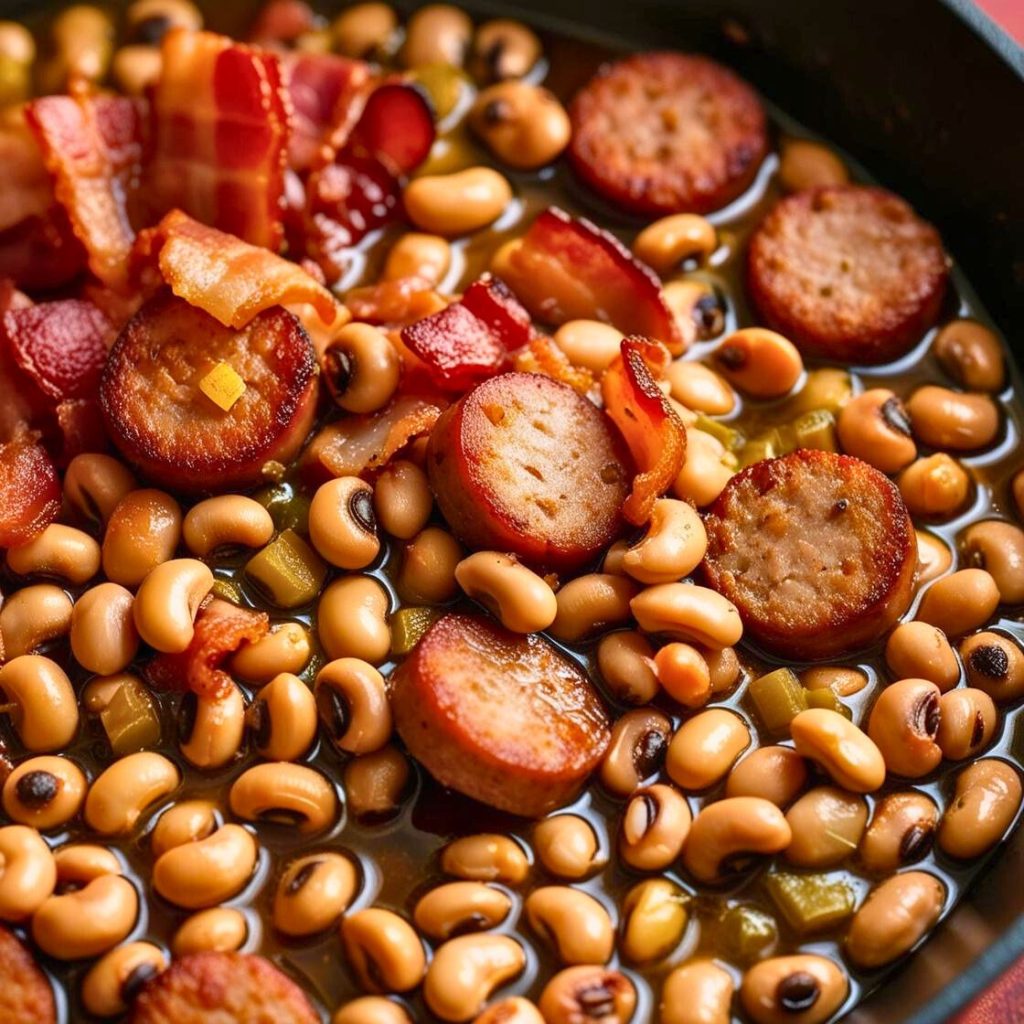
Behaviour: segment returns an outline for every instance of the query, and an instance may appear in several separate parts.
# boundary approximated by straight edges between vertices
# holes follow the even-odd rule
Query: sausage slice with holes
[[[719,209],[740,195],[751,183],[767,151],[766,119],[762,105],[754,90],[726,68],[705,57],[671,52],[655,52],[632,56],[604,67],[575,97],[569,109],[573,132],[568,154],[574,170],[583,181],[615,205],[635,214],[654,216],[683,212],[704,213]]]
[[[312,343],[296,316],[278,306],[263,311],[242,329],[227,328],[206,313],[167,293],[148,301],[127,324],[111,350],[101,381],[100,398],[108,433],[123,455],[150,479],[169,489],[193,492],[220,491],[263,483],[268,462],[289,463],[313,424],[317,398],[316,359]],[[211,399],[199,384],[222,363],[244,382],[244,391],[226,410]]]
[[[35,963],[32,955],[19,939],[9,930],[0,925],[0,1006],[0,1020],[7,1024],[54,1024],[56,1017],[55,1001],[51,985],[46,976]]]
[[[130,1020],[132,1024],[209,1024],[229,1021],[233,1024],[269,1024],[273,1022],[292,1024],[320,1024],[320,1018],[299,986],[262,956],[232,952],[204,952],[174,959],[169,968],[146,983],[135,1000]]]
[[[821,451],[800,450],[780,458],[757,462],[733,477],[705,516],[709,547],[703,565],[708,584],[738,606],[747,635],[778,657],[817,661],[855,651],[877,641],[906,612],[912,600],[917,562],[916,538],[912,523],[897,487],[885,476],[857,458]]]
[[[512,552],[533,565],[562,570],[576,568],[595,558],[621,532],[621,509],[631,482],[627,455],[620,437],[602,411],[567,385],[537,374],[508,373],[481,383],[442,415],[430,436],[427,463],[430,481],[440,507],[451,528],[469,547]]]
[[[806,356],[847,363],[876,364],[891,361],[910,349],[937,319],[947,286],[948,264],[938,231],[916,215],[907,203],[883,189],[858,186],[837,186],[797,193],[780,201],[756,229],[748,249],[748,285],[751,298],[767,324],[790,338]]]
[[[431,627],[393,677],[392,705],[397,730],[411,753],[442,784],[489,805],[522,816],[537,817],[572,800],[598,764],[610,739],[608,720],[598,694],[581,670],[540,636],[514,634],[479,616],[448,614]]]

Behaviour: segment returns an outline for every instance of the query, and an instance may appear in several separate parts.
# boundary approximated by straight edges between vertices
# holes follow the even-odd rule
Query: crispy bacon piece
[[[22,116],[12,121],[5,120],[0,136],[0,165],[4,170],[4,187],[0,191],[0,232],[5,231],[29,217],[44,217],[54,202],[53,187],[36,140]]]
[[[554,206],[541,213],[521,240],[509,253],[500,274],[535,318],[556,326],[573,319],[594,319],[610,323],[625,334],[636,334],[660,340],[677,356],[687,347],[682,333],[664,299],[657,274],[634,257],[615,237],[585,219],[575,219]]]
[[[106,358],[108,343],[113,337],[113,327],[104,314],[92,303],[84,300],[67,299],[6,311],[0,320],[3,337],[1,343],[7,345],[16,363],[48,398],[56,402],[95,395]]]
[[[56,470],[48,454],[31,433],[23,431],[13,439],[0,445],[0,548],[7,548],[27,541],[55,520],[60,510],[61,489]]]
[[[532,330],[530,315],[503,281],[486,272],[466,289],[460,300],[461,304],[482,320],[508,351],[513,351],[529,343]]]
[[[104,452],[109,446],[109,441],[107,436],[99,400],[93,397],[62,400],[56,407],[55,415],[60,436],[60,447],[57,453],[57,464],[63,468],[77,455],[86,452]]]
[[[285,303],[310,303],[325,323],[334,323],[339,309],[332,295],[299,266],[270,252],[199,222],[177,209],[165,216],[150,238],[162,276],[175,294],[212,316],[226,326],[242,328],[263,310]]]
[[[128,210],[138,184],[142,157],[142,124],[136,101],[121,97],[83,95],[77,96],[45,96],[26,105],[26,117],[39,142],[45,164],[54,179],[55,195],[69,216],[75,234],[87,250],[90,269],[96,277],[112,287],[123,288],[127,282],[127,260],[135,236]]]
[[[420,398],[407,396],[396,399],[386,409],[371,415],[346,417],[330,423],[317,434],[304,453],[302,463],[307,476],[314,481],[343,476],[360,476],[385,465],[393,455],[412,439],[429,432],[441,414],[439,406]]]
[[[314,10],[303,0],[269,0],[261,8],[249,32],[249,39],[256,45],[262,46],[293,43],[299,36],[316,28],[317,20]]]
[[[355,321],[400,328],[444,309],[447,303],[433,288],[432,284],[425,279],[417,277],[405,277],[352,289],[345,295],[345,304]]]
[[[66,214],[58,204],[54,204],[42,215],[31,215],[9,228],[0,232],[0,276],[12,279],[18,286],[32,290],[51,290],[72,282],[86,267],[86,253],[73,232]]]
[[[278,56],[243,45],[213,33],[174,29],[163,38],[163,73],[153,92],[154,148],[149,183],[159,214],[179,207],[194,217],[255,245],[277,251],[283,238],[282,218],[288,126],[288,106]]]
[[[621,432],[629,448],[638,471],[633,481],[632,489],[623,506],[623,516],[636,526],[648,522],[654,502],[668,488],[683,466],[686,456],[686,436],[684,426],[657,385],[649,367],[661,365],[663,347],[647,338],[626,337],[621,344],[621,354],[603,374],[601,386],[606,411]]]
[[[519,372],[540,374],[569,385],[581,395],[587,395],[594,384],[593,374],[585,368],[573,365],[559,347],[549,337],[538,335],[533,337],[525,347],[516,352],[514,359],[515,369]]]
[[[231,677],[222,667],[244,643],[257,641],[269,632],[268,614],[241,608],[217,598],[208,598],[201,607],[195,621],[195,632],[191,643],[185,651],[174,654],[159,654],[147,667],[146,676],[151,685],[160,690],[191,691],[202,697],[218,698],[228,693],[233,685]]]

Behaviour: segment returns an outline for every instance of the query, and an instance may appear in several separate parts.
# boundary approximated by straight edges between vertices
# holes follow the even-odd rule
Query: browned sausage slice
[[[168,489],[187,491],[220,491],[264,482],[264,467],[270,462],[289,463],[312,426],[317,398],[316,359],[311,341],[296,317],[279,306],[265,310],[242,329],[227,328],[209,315],[168,293],[150,300],[129,320],[110,353],[101,382],[100,397],[108,433],[123,455],[151,480]],[[244,383],[244,391],[226,409],[213,400],[201,384],[222,363]]]
[[[56,1017],[55,1002],[51,985],[45,975],[36,964],[30,952],[12,932],[0,925],[0,1020],[7,1024],[54,1024]]]
[[[751,297],[767,324],[789,337],[807,356],[848,363],[875,364],[894,360],[914,345],[937,318],[947,285],[948,267],[940,237],[934,227],[917,217],[903,200],[881,189],[856,186],[837,186],[793,194],[778,203],[755,231],[748,250],[748,284]]]
[[[747,634],[769,651],[783,658],[818,660],[852,652],[877,640],[901,617],[911,604],[917,561],[916,536],[898,489],[887,477],[857,458],[821,451],[800,450],[780,458],[757,462],[732,478],[704,519],[709,541],[704,566],[707,583],[738,606]]]
[[[482,802],[517,815],[536,817],[571,800],[598,763],[609,741],[608,721],[598,695],[582,671],[539,636],[513,634],[479,616],[450,614],[435,622],[394,675],[392,698],[396,727],[409,750],[440,783]]]
[[[670,52],[638,54],[605,67],[575,97],[570,108],[573,131],[569,152],[571,163],[582,180],[619,207],[638,214],[655,216],[680,212],[708,212],[725,206],[749,186],[768,149],[764,110],[755,92],[732,72],[706,57]]]
[[[320,1019],[299,987],[267,960],[260,956],[230,952],[204,952],[175,959],[167,970],[146,983],[135,1001],[130,1024],[209,1024],[222,1021],[234,1024],[320,1024]]]
[[[603,413],[569,386],[541,375],[510,373],[483,382],[445,412],[433,430],[428,447],[428,473],[440,508],[451,527],[469,547],[513,552],[532,564],[560,569],[575,568],[592,559],[616,537],[621,527],[621,509],[631,482],[624,445]]]

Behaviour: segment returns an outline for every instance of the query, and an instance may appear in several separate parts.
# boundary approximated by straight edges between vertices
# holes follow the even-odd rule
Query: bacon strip
[[[623,515],[631,524],[642,525],[648,521],[656,499],[667,490],[682,468],[686,457],[686,429],[656,383],[649,367],[662,365],[664,347],[646,337],[626,337],[621,344],[621,354],[604,373],[601,383],[605,409],[624,437],[638,471],[633,481],[632,489],[623,506]]]
[[[61,487],[54,465],[43,447],[35,441],[33,434],[25,432],[4,444],[0,444],[0,548],[7,548],[27,541],[55,520],[60,510]]]
[[[53,177],[56,197],[68,214],[76,236],[86,248],[90,270],[104,283],[121,290],[127,283],[127,260],[135,235],[129,216],[129,204],[138,185],[142,158],[141,120],[137,103],[124,97],[86,96],[45,96],[26,105],[26,118],[39,143],[46,168]]]
[[[241,328],[263,310],[275,305],[289,303],[310,303],[327,325],[335,322],[339,308],[332,295],[298,265],[228,234],[200,223],[178,209],[165,216],[150,238],[162,276],[175,294],[214,317],[226,326]]]
[[[0,165],[4,170],[4,186],[0,191],[0,231],[5,231],[30,216],[40,217],[46,214],[54,200],[53,187],[36,140],[23,119],[19,118],[16,122],[4,126],[0,133]]]
[[[158,216],[177,206],[196,218],[253,244],[278,251],[283,237],[284,176],[290,113],[278,58],[269,52],[259,51],[210,32],[191,32],[179,29],[168,32],[163,41],[163,72],[153,94],[154,153],[149,186],[155,197]]]

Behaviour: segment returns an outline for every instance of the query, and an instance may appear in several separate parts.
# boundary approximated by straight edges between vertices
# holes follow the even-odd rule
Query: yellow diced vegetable
[[[781,668],[757,678],[750,683],[748,693],[758,715],[768,732],[779,733],[785,731],[794,717],[801,712],[807,709],[807,693],[794,672],[788,668]]]
[[[200,380],[199,387],[202,392],[223,411],[229,411],[246,390],[246,384],[242,377],[226,362],[220,362],[207,374]]]
[[[801,935],[822,931],[839,923],[852,914],[854,908],[855,896],[851,886],[842,880],[834,880],[825,875],[802,875],[782,873],[773,873],[766,876],[765,885],[770,896],[789,925]]]
[[[245,568],[246,576],[272,604],[279,608],[288,609],[310,604],[319,594],[327,574],[327,566],[305,540],[292,530],[286,528],[278,537],[250,559]]]
[[[115,755],[122,756],[156,746],[160,743],[161,732],[158,712],[154,701],[143,684],[135,680],[128,678],[119,686],[107,704],[100,713],[100,720]]]

